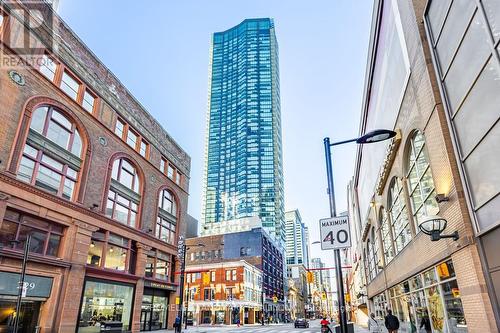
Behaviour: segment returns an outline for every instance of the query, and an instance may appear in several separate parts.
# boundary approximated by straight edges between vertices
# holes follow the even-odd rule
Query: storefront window
[[[11,209],[7,209],[0,230],[0,243],[5,247],[10,247],[19,250],[23,250],[25,242],[28,236],[31,235],[30,248],[30,252],[50,256],[58,256],[59,248],[63,233],[63,226],[57,224],[49,221],[41,220],[31,216],[20,213]]]
[[[448,318],[448,323],[449,329],[453,332],[461,333],[462,332],[467,332],[467,328],[462,305],[459,288],[456,279],[451,281],[447,282],[442,285],[443,295],[446,313]]]
[[[134,289],[132,285],[93,280],[86,280],[78,325],[78,332],[101,332],[101,327],[114,322],[120,322],[123,330],[130,330],[130,325],[132,310],[132,304]]]
[[[431,269],[423,273],[424,282],[425,286],[429,286],[429,285],[437,283],[437,280],[435,270],[434,268]]]
[[[426,330],[426,327],[431,329],[433,333],[467,333],[467,327],[465,319],[457,281],[456,280],[452,260],[448,260],[421,274],[416,275],[408,280],[401,283],[390,289],[391,305],[394,314],[398,317],[401,322],[400,332],[418,332]],[[377,309],[377,303],[374,308]]]
[[[428,304],[429,308],[431,322],[435,332],[439,333],[444,332],[444,311],[442,303],[441,297],[438,286],[433,286],[425,290]]]
[[[451,260],[448,261],[443,263],[437,266],[437,271],[439,278],[440,281],[447,280],[447,279],[455,277],[455,273],[453,264]]]
[[[106,231],[98,231],[93,233],[90,245],[87,260],[87,264],[92,266],[134,273],[135,261],[135,251],[133,247],[133,242],[130,240]]]

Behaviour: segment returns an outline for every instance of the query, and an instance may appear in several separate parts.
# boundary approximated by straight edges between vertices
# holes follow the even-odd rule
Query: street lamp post
[[[186,263],[186,253],[190,248],[186,247],[185,239],[182,238],[180,241],[181,250],[182,248],[180,258],[182,258],[180,276],[180,283],[181,291],[180,289],[179,310],[179,324],[176,328],[176,332],[180,333],[182,331],[183,321],[184,294],[185,271]],[[204,247],[204,244],[197,244],[196,247]],[[186,313],[187,315],[187,308]]]
[[[22,298],[27,296],[25,294],[25,289],[24,285],[27,265],[28,258],[31,239],[31,235],[29,234],[25,242],[23,257],[22,267],[20,279],[18,286],[18,292],[16,304],[16,309],[14,321],[14,325],[13,333],[17,333],[19,328],[19,324],[21,308],[22,304]]]
[[[381,130],[375,130],[355,139],[346,140],[334,143],[330,143],[330,138],[326,137],[324,140],[324,144],[326,165],[328,188],[330,211],[331,217],[336,217],[336,208],[333,177],[331,151],[331,147],[352,142],[356,142],[358,144],[362,144],[373,143],[389,139],[395,136],[396,132],[389,130],[379,129]],[[348,333],[343,281],[341,262],[340,249],[335,249],[334,252],[335,260],[337,289],[339,309],[340,333]]]

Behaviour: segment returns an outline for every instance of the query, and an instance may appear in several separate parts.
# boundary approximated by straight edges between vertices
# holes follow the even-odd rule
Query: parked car
[[[294,323],[294,327],[297,328],[309,328],[309,321],[304,318],[297,318]]]

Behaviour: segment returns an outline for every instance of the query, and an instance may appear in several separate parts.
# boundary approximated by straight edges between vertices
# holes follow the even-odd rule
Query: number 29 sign
[[[339,249],[351,247],[349,218],[346,216],[342,216],[340,217],[336,217],[321,219],[320,222],[320,226],[321,244],[322,250]]]

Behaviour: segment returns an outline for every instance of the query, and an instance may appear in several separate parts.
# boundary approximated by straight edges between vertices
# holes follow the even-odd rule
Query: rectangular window
[[[83,99],[83,103],[82,105],[85,110],[91,113],[93,112],[95,103],[95,97],[87,88],[84,93]]]
[[[130,331],[131,327],[132,308],[134,297],[134,286],[129,284],[90,280],[85,281],[82,303],[82,308],[80,313],[80,317],[77,321],[78,325],[78,332],[88,332],[90,327],[92,332],[99,332],[99,322],[116,322],[121,324],[121,328],[125,331]],[[95,322],[97,325],[90,325]],[[103,324],[100,328],[104,328]]]
[[[160,163],[160,171],[163,173],[165,173],[165,170],[166,162],[164,158],[161,158]]]
[[[63,74],[61,84],[61,89],[68,95],[73,99],[76,101],[77,100],[80,83],[72,76],[66,71],[64,71]]]
[[[182,176],[181,173],[177,172],[176,175],[176,181],[175,181],[177,185],[181,185],[181,180]]]
[[[235,281],[237,280],[237,272],[236,270],[232,270],[232,280]]]
[[[142,138],[140,145],[140,151],[141,156],[146,157],[147,157],[148,145],[148,143],[143,139]]]
[[[132,242],[128,239],[122,237],[105,231],[98,231],[93,233],[86,264],[102,268],[124,271],[133,272],[135,265],[135,252],[132,248]],[[146,265],[146,271],[147,269],[147,263]]]
[[[121,138],[123,138],[124,129],[125,127],[125,123],[119,119],[117,119],[115,127],[115,131],[114,131],[116,135],[117,135]]]
[[[41,60],[39,71],[47,78],[51,81],[54,81],[57,65],[52,58],[44,54]],[[0,17],[2,17],[1,14]]]
[[[170,163],[168,165],[167,172],[167,176],[171,179],[173,179],[174,175],[174,169]]]
[[[216,277],[216,273],[217,272],[213,271],[211,273],[211,282],[215,282]]]
[[[0,230],[0,242],[4,247],[8,247],[22,251],[28,235],[32,235],[29,250],[30,252],[48,256],[58,256],[59,248],[63,233],[63,227],[54,223],[37,219],[33,217],[19,213],[19,212],[7,209]]]
[[[127,135],[127,139],[126,141],[128,145],[134,149],[136,149],[137,145],[137,143],[138,135],[131,130],[129,128]]]
[[[231,279],[231,271],[227,270],[226,273],[226,281],[230,281]]]

